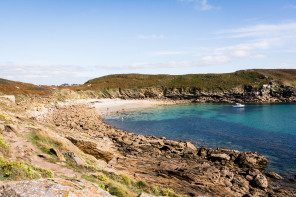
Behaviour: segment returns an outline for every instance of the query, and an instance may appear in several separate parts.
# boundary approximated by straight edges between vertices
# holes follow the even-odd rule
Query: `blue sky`
[[[290,0],[162,0],[28,0],[0,0],[0,78],[40,84],[83,83],[89,79],[109,74],[124,73],[165,74],[218,73],[232,72],[238,70],[256,68],[296,68],[296,0]]]

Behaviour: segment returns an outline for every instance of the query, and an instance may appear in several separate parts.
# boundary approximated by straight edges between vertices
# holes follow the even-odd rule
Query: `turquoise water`
[[[110,116],[106,117],[105,121],[121,129],[130,131],[138,134],[151,135],[177,140],[190,140],[199,146],[216,147],[225,147],[242,151],[256,151],[266,156],[269,160],[268,169],[284,174],[296,173],[296,104],[249,104],[244,108],[233,108],[231,104],[189,104],[185,105],[164,106],[136,111],[123,114]]]

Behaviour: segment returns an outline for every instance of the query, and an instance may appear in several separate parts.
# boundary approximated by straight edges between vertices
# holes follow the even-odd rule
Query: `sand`
[[[126,111],[131,111],[140,109],[149,108],[161,105],[169,105],[176,104],[176,102],[175,101],[163,100],[126,100],[120,99],[116,98],[118,99],[90,99],[84,100],[68,101],[67,104],[89,104],[93,106],[97,109],[99,115],[103,117],[109,115]]]

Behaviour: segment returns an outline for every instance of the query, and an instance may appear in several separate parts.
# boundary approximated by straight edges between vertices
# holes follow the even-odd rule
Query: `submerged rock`
[[[284,178],[278,174],[274,172],[267,172],[265,174],[269,177],[277,180],[281,180]]]

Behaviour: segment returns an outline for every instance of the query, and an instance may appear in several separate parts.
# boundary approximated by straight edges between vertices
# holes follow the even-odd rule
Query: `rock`
[[[37,180],[21,181],[14,182],[10,182],[0,186],[0,196],[7,197],[15,196],[16,197],[37,197],[41,196],[54,197],[68,196],[75,197],[81,196],[98,197],[96,196],[105,197],[113,197],[109,192],[105,191],[94,184],[77,185],[74,183],[67,180],[61,179],[41,179]],[[84,189],[77,189],[82,188]]]
[[[74,161],[77,165],[84,166],[88,163],[84,162],[86,161],[84,160],[77,155],[76,153],[70,151],[68,152],[63,153],[64,156]]]
[[[249,189],[249,182],[241,176],[237,176],[233,178],[232,183],[232,190],[244,194],[248,193]]]
[[[57,156],[57,158],[61,161],[66,161],[63,155],[64,154],[59,153],[61,152],[57,150],[58,149],[52,148],[51,147],[50,152]]]
[[[156,196],[144,193],[140,193],[142,194],[138,195],[138,197],[156,197]]]
[[[249,181],[252,181],[253,180],[253,176],[249,175],[246,175],[246,179]]]
[[[269,177],[277,180],[281,180],[284,178],[278,174],[274,172],[267,172],[265,174]]]
[[[225,160],[229,161],[230,160],[230,156],[224,153],[220,154],[211,154],[210,157],[211,159],[216,160]]]
[[[112,160],[112,159],[114,156],[114,154],[108,151],[103,150],[99,149],[96,143],[89,140],[80,140],[67,136],[69,137],[65,137],[69,140],[81,150],[85,153],[92,155],[96,158],[98,159],[102,159],[106,161],[107,163]]]
[[[258,187],[263,188],[267,188],[268,186],[268,182],[265,176],[261,173],[257,174],[254,178],[254,184]]]
[[[16,126],[12,125],[5,125],[5,129],[3,129],[7,132],[12,132],[16,133],[17,131],[17,130]]]
[[[185,152],[189,153],[193,153],[197,151],[197,148],[190,142],[186,141],[185,150]]]
[[[205,148],[200,148],[198,152],[198,155],[202,157],[206,157],[207,155],[207,149]]]
[[[261,172],[257,169],[249,169],[247,172],[248,174],[254,177],[255,176]]]
[[[254,152],[242,152],[235,161],[242,167],[252,168],[259,169],[265,169],[265,168],[267,164],[267,159],[265,157],[258,153]]]

